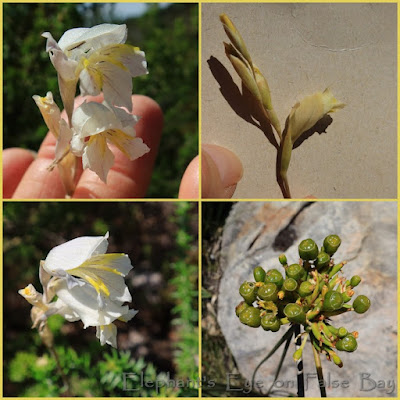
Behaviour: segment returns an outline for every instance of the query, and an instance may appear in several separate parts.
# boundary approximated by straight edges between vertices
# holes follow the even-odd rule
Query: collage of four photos
[[[1,397],[98,397],[207,397],[327,397],[396,398],[398,394],[398,157],[397,103],[398,3],[221,3],[205,2],[183,3],[3,3],[3,198],[2,338],[3,376]]]

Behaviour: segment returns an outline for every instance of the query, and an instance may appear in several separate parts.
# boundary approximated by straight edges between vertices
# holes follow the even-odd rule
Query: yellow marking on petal
[[[130,154],[129,153],[125,148],[123,144],[128,142],[134,139],[135,138],[131,136],[120,130],[109,130],[104,133],[108,135],[107,138],[128,158],[130,158]]]
[[[109,290],[102,280],[92,272],[85,269],[80,268],[82,267],[78,267],[67,271],[69,274],[79,277],[83,279],[93,286],[98,293],[103,292],[108,298],[110,294]]]
[[[102,254],[91,258],[83,263],[78,267],[68,270],[68,273],[75,276],[80,277],[86,281],[94,287],[98,293],[103,292],[107,297],[111,294],[107,286],[100,277],[96,275],[96,270],[106,271],[121,276],[125,276],[121,272],[114,268],[107,266],[110,262],[121,257],[124,253],[112,253],[110,254]]]
[[[25,295],[31,295],[31,291],[29,287],[28,286],[23,289]]]

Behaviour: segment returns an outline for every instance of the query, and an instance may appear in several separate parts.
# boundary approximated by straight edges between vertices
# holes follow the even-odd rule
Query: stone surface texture
[[[365,293],[371,300],[371,307],[366,314],[360,315],[353,313],[335,317],[335,326],[344,326],[351,331],[359,331],[358,348],[354,353],[339,352],[345,367],[340,368],[323,358],[322,362],[325,379],[328,383],[327,391],[328,397],[395,397],[397,393],[397,359],[397,206],[395,202],[240,202],[233,207],[224,227],[221,252],[221,267],[224,272],[220,282],[218,298],[218,321],[232,353],[243,376],[250,380],[256,367],[288,328],[284,327],[278,333],[266,332],[261,328],[255,329],[241,324],[235,314],[235,307],[241,300],[238,290],[241,283],[246,280],[253,280],[252,269],[259,264],[266,269],[277,268],[283,270],[278,261],[279,254],[285,253],[290,264],[298,261],[297,247],[301,240],[311,237],[320,245],[327,234],[336,233],[342,238],[342,244],[334,258],[337,263],[347,259],[348,263],[343,270],[343,275],[349,278],[358,273],[364,280],[355,289],[356,295]],[[292,358],[294,347],[292,343],[282,369],[278,383],[274,389],[296,393],[296,365]],[[320,397],[311,347],[308,343],[304,352],[304,363],[307,397]],[[272,383],[282,349],[259,369],[255,380],[262,382],[264,394]]]

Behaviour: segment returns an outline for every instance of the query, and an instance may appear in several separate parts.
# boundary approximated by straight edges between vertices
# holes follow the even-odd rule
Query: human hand
[[[141,117],[135,128],[137,137],[141,137],[151,150],[141,158],[131,161],[117,148],[110,146],[115,157],[115,161],[108,175],[107,184],[101,181],[97,175],[88,169],[82,171],[82,166],[79,161],[76,176],[76,188],[72,197],[77,198],[139,198],[144,197],[149,184],[161,136],[163,121],[162,111],[156,102],[146,96],[132,95],[134,113]],[[50,172],[46,169],[54,159],[56,140],[54,136],[49,132],[43,141],[36,157],[31,151],[17,148],[4,149],[3,154],[3,198],[65,198],[65,191],[57,168]],[[89,101],[101,102],[103,100],[101,96],[85,98]],[[83,102],[83,97],[77,97],[75,101],[75,108]]]

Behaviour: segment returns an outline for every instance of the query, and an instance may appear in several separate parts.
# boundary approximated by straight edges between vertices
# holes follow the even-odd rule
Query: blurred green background
[[[173,4],[161,7],[157,4],[148,4],[144,14],[126,19],[114,11],[117,5],[104,3],[90,4],[40,4],[3,4],[3,94],[4,148],[13,147],[23,147],[37,151],[47,131],[39,111],[32,99],[32,95],[37,94],[43,96],[50,90],[54,93],[57,104],[61,106],[56,73],[45,50],[45,39],[40,36],[45,30],[50,32],[57,41],[66,30],[76,27],[88,27],[105,22],[112,23],[126,23],[128,27],[128,36],[127,43],[141,48],[146,54],[150,73],[146,76],[135,78],[133,82],[134,93],[147,95],[157,101],[164,113],[164,127],[159,152],[147,197],[166,198],[177,197],[180,181],[186,167],[198,151],[198,4]]]
[[[185,202],[111,203],[65,202],[52,202],[32,203],[4,203],[3,276],[3,341],[4,371],[3,396],[22,397],[56,397],[64,395],[86,397],[142,397],[197,396],[198,360],[198,204]],[[37,329],[31,329],[30,305],[17,291],[31,283],[42,293],[38,277],[39,264],[53,247],[79,236],[103,235],[110,232],[108,253],[128,253],[134,267],[125,280],[134,299],[130,307],[140,311],[128,324],[121,323],[118,327],[118,352],[107,345],[101,347],[94,328],[84,330],[81,322],[70,323],[58,316],[49,317],[49,325],[55,335],[55,344],[63,370],[69,379],[70,391],[65,393],[54,360],[40,340]],[[141,372],[146,383],[158,381],[165,384],[160,390],[140,385]],[[138,391],[123,391],[123,372],[136,375],[127,380],[127,387]],[[178,388],[166,387],[165,382],[170,378],[176,380]]]

